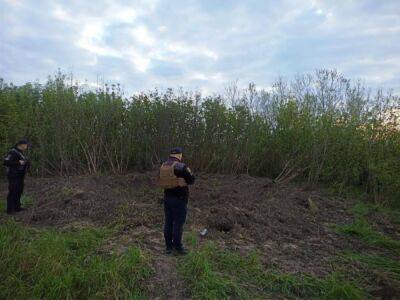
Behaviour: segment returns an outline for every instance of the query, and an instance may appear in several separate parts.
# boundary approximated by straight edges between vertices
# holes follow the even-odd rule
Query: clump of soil
[[[260,253],[265,264],[277,266],[285,272],[306,272],[320,277],[332,272],[331,259],[341,251],[347,249],[357,249],[362,250],[365,245],[341,236],[332,228],[331,224],[347,224],[353,221],[352,217],[347,211],[346,202],[339,198],[326,195],[318,189],[303,188],[300,184],[279,185],[266,178],[259,178],[243,175],[198,174],[195,185],[191,186],[191,192],[186,230],[197,233],[204,228],[208,228],[208,233],[202,240],[214,240],[218,245],[246,254],[256,249]],[[147,173],[107,176],[81,176],[50,178],[26,178],[26,195],[33,199],[33,204],[15,218],[30,225],[62,228],[80,223],[111,226],[117,225],[120,231],[112,243],[125,247],[134,244],[142,246],[151,252],[160,253],[163,249],[162,225],[163,221],[162,191],[156,185],[156,171]],[[6,191],[6,186],[3,182],[1,191]]]

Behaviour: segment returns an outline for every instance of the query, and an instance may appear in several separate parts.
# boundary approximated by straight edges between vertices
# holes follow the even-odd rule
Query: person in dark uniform
[[[189,190],[188,185],[194,184],[195,178],[191,171],[182,161],[182,148],[175,148],[171,150],[168,160],[161,165],[159,176],[159,180],[160,186],[164,188],[164,206],[165,216],[164,235],[166,247],[166,254],[172,254],[174,251],[179,254],[183,255],[187,253],[182,244],[183,227],[186,220],[188,197],[189,199]]]
[[[27,157],[24,153],[28,147],[28,141],[24,139],[18,142],[8,153],[4,160],[4,165],[6,166],[8,182],[9,184],[8,188],[9,190],[7,198],[7,212],[9,215],[22,210],[20,200],[23,193],[24,185],[24,181],[25,175],[30,165],[30,163]]]

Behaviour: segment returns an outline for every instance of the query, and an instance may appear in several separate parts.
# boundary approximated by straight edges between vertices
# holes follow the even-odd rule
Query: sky
[[[146,0],[46,1],[0,0],[0,78],[15,84],[36,81],[43,82],[59,69],[90,86],[96,86],[100,82],[118,82],[129,93],[159,88],[164,89],[169,87],[200,91],[204,94],[219,93],[234,82],[243,87],[252,81],[260,88],[268,88],[279,78],[290,79],[299,74],[311,73],[317,69],[335,69],[351,80],[360,80],[372,88],[392,89],[395,94],[400,94],[400,0],[341,0],[331,1],[307,0],[289,1],[251,0],[242,1],[216,0]]]

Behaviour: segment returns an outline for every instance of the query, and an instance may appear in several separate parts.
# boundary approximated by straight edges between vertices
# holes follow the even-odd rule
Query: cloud
[[[83,81],[95,82],[98,77],[120,82],[130,93],[157,87],[181,87],[210,92],[222,92],[229,83],[237,80],[244,85],[250,82],[269,87],[278,76],[291,77],[298,73],[305,73],[321,68],[337,69],[349,78],[363,79],[368,86],[391,88],[400,94],[400,4],[397,0],[377,1],[355,1],[289,0],[277,2],[271,0],[227,1],[165,0],[133,1],[123,0],[75,1],[25,0],[0,0],[0,76],[17,84],[38,79],[43,81],[59,68],[67,72],[72,72]]]

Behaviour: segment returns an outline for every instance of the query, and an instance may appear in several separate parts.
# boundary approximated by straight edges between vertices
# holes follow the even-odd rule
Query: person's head
[[[171,149],[170,153],[170,157],[172,157],[176,158],[181,161],[182,159],[182,148],[178,147]]]
[[[27,150],[29,144],[27,140],[25,139],[21,139],[16,145],[16,146],[18,149],[23,151]]]

